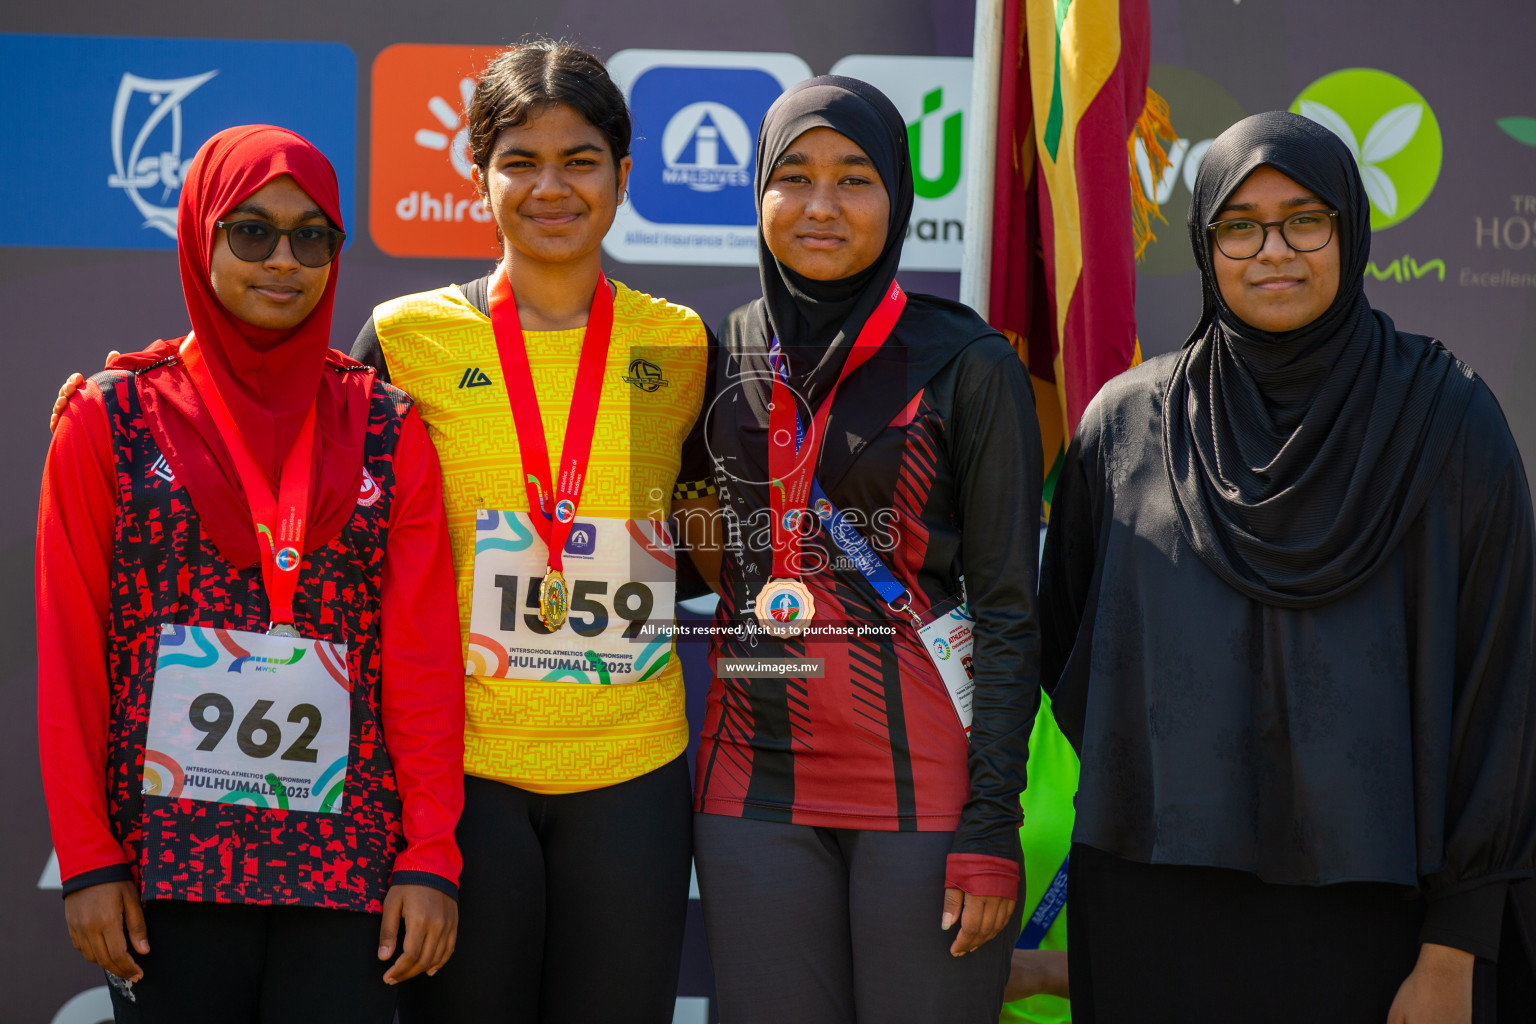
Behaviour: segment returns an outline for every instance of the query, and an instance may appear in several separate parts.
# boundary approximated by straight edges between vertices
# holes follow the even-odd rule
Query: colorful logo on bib
[[[829,520],[832,514],[833,508],[829,500],[825,498],[816,499],[815,506],[816,513],[822,520]]]
[[[1411,84],[1387,72],[1368,68],[1352,68],[1325,75],[1305,88],[1289,108],[1327,128],[1343,141],[1356,160],[1371,206],[1371,229],[1379,231],[1405,220],[1423,204],[1436,184],[1444,153],[1438,119],[1422,95]]]
[[[793,531],[798,529],[801,519],[802,511],[797,509],[788,509],[784,514],[782,518],[782,525],[785,530]]]
[[[949,643],[942,638],[936,638],[932,644],[935,657],[942,661],[948,660],[952,653],[952,649]]]
[[[370,507],[378,502],[382,496],[382,490],[368,471],[364,467],[360,487],[359,498],[357,504],[361,507]]]
[[[173,799],[181,797],[185,782],[184,768],[173,757],[152,749],[146,749],[142,778],[142,793],[146,796],[159,796]]]
[[[300,559],[299,553],[296,548],[290,546],[278,550],[275,555],[275,561],[278,569],[285,572],[294,570],[298,567]]]
[[[554,513],[557,520],[561,523],[568,523],[574,520],[575,512],[575,504],[569,499],[563,499],[556,504]]]
[[[792,622],[799,618],[804,609],[801,599],[795,594],[786,590],[774,596],[770,602],[769,610],[773,619],[780,622]]]
[[[294,647],[291,655],[287,658],[273,658],[248,654],[236,657],[229,665],[228,672],[237,674],[242,673],[246,664],[250,664],[259,672],[276,672],[279,668],[296,664],[301,660],[305,652],[304,648]]]

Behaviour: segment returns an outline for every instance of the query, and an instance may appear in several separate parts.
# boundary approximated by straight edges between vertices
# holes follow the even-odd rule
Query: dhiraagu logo
[[[1305,88],[1289,108],[1338,134],[1355,157],[1371,204],[1371,228],[1377,232],[1407,219],[1425,202],[1436,184],[1443,157],[1442,137],[1436,116],[1421,94],[1411,84],[1387,72],[1366,68],[1353,68],[1330,73]]]

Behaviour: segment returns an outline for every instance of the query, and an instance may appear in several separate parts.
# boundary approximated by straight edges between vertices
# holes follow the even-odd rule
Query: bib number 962
[[[267,716],[274,706],[273,700],[257,699],[234,726],[237,714],[233,702],[222,693],[205,692],[193,699],[188,708],[188,718],[192,727],[205,734],[195,749],[206,752],[214,751],[235,725],[235,741],[243,754],[256,760],[270,757],[283,745],[284,737],[280,725]],[[286,722],[304,726],[279,756],[279,760],[312,763],[318,760],[319,753],[311,744],[323,725],[322,712],[312,703],[298,703],[288,711]]]

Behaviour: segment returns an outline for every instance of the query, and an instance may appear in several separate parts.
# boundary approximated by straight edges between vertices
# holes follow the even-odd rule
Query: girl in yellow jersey
[[[682,452],[704,408],[709,338],[696,313],[605,279],[599,249],[626,186],[631,128],[625,102],[596,57],[569,46],[540,41],[505,51],[487,67],[468,110],[476,185],[503,241],[503,258],[487,278],[383,302],[363,330],[352,353],[412,395],[441,457],[466,659],[466,802],[457,837],[465,859],[458,953],[445,969],[401,990],[404,1022],[597,1022],[621,1006],[629,1023],[672,1020],[687,901],[691,840],[683,677],[671,640],[677,550],[665,521],[684,504],[712,503],[708,464],[684,466]]]

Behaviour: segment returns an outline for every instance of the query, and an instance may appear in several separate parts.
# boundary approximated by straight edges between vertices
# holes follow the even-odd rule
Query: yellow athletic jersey
[[[381,303],[374,311],[375,328],[391,381],[412,396],[440,456],[458,591],[462,643],[468,647],[477,509],[530,512],[516,432],[490,320],[456,285]],[[685,750],[688,737],[682,672],[674,649],[663,671],[646,681],[615,686],[466,676],[466,773],[542,793],[577,792],[622,782],[662,766]],[[705,326],[692,310],[636,292],[615,281],[614,324],[580,515],[633,519],[668,517],[684,441],[702,410],[708,356]],[[528,355],[551,459],[560,458],[585,329],[526,332]]]

